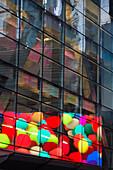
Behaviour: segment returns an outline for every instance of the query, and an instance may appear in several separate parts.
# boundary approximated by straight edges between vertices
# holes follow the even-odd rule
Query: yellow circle
[[[78,143],[78,149],[80,153],[86,153],[88,150],[88,144],[87,140],[83,138],[84,139],[81,139]]]
[[[38,127],[38,124],[34,122],[29,122],[28,125],[27,130],[32,127],[34,127],[38,129],[37,125]]]

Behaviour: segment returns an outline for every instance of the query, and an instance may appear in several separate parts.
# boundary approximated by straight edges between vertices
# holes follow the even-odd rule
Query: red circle
[[[96,140],[97,142],[97,138],[95,134],[91,134],[93,135],[88,135],[88,139],[89,139],[94,143]]]
[[[69,156],[70,159],[75,162],[82,162],[82,157],[80,152],[72,152]]]
[[[4,120],[3,124],[15,126],[16,120],[12,118],[5,116],[4,115]]]
[[[29,150],[23,148],[19,148],[15,150],[22,153],[24,153],[29,154]]]
[[[15,127],[11,126],[13,127],[10,127],[2,126],[2,133],[6,134],[10,139],[10,140],[14,140],[14,138],[16,134],[14,133],[17,133],[17,130],[15,130]]]
[[[60,125],[61,121],[59,117],[57,116],[51,116],[50,118],[49,116],[46,120],[47,123],[50,128],[56,128]]]
[[[15,113],[12,111],[6,111],[2,114],[5,116],[14,118],[15,117]]]
[[[59,137],[59,141],[61,142],[62,141],[67,141],[65,142],[69,143],[69,138],[65,135],[63,135]]]
[[[57,158],[62,157],[62,149],[60,148],[56,148],[52,150],[49,152],[50,157],[55,159],[59,159]]]
[[[30,137],[26,134],[19,134],[17,137],[16,142],[16,146],[25,147],[29,147],[31,145],[31,141]]]
[[[81,138],[85,138],[84,137],[81,133],[77,134],[73,137],[73,139],[74,143],[73,143],[76,149],[77,148],[78,150],[78,143]]]
[[[59,148],[61,148],[63,152],[63,155],[67,155],[69,153],[70,149],[70,148],[69,144],[64,141],[59,143]]]
[[[31,143],[29,147],[30,148],[34,146],[37,146],[37,143],[35,141],[31,141]]]
[[[98,127],[99,127],[97,123],[95,122],[93,123],[92,124],[92,128],[95,133],[97,133]]]
[[[27,113],[20,113],[22,114],[18,115],[18,119],[21,118],[27,121],[28,122],[30,122],[32,119],[32,115]]]
[[[68,131],[69,131],[69,130],[65,124],[64,126],[65,130]]]
[[[12,145],[8,145],[7,149],[12,150],[14,150],[14,146]]]
[[[42,147],[44,151],[49,152],[54,149],[57,148],[57,144],[53,142],[47,142],[45,143],[44,143]]]

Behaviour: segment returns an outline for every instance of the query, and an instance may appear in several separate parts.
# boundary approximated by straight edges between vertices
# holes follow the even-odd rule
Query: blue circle
[[[51,133],[50,135],[50,132],[44,129],[42,129],[38,131],[38,133],[37,138],[39,143],[44,143],[48,141],[50,137]]]
[[[25,129],[29,126],[28,125],[27,121],[21,118],[19,118],[16,123],[16,128]]]

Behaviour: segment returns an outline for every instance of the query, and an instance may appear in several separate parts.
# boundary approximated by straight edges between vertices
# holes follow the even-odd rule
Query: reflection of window
[[[19,78],[18,83],[19,87],[21,87],[27,89],[36,93],[40,91],[37,89],[38,87],[38,81],[35,77],[34,79],[33,77],[22,72],[19,73]]]
[[[62,12],[62,0],[58,0],[52,1],[54,0],[50,1],[52,0],[46,0],[44,1],[45,5],[45,9],[49,10],[53,15],[60,16]]]

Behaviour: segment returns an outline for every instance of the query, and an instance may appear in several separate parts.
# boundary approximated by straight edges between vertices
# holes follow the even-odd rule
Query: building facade
[[[113,4],[112,0],[0,0],[0,150],[18,154],[29,155],[35,158],[41,158],[64,161],[75,164],[79,162],[82,166],[91,165],[96,168],[98,167],[113,168],[113,57]]]

